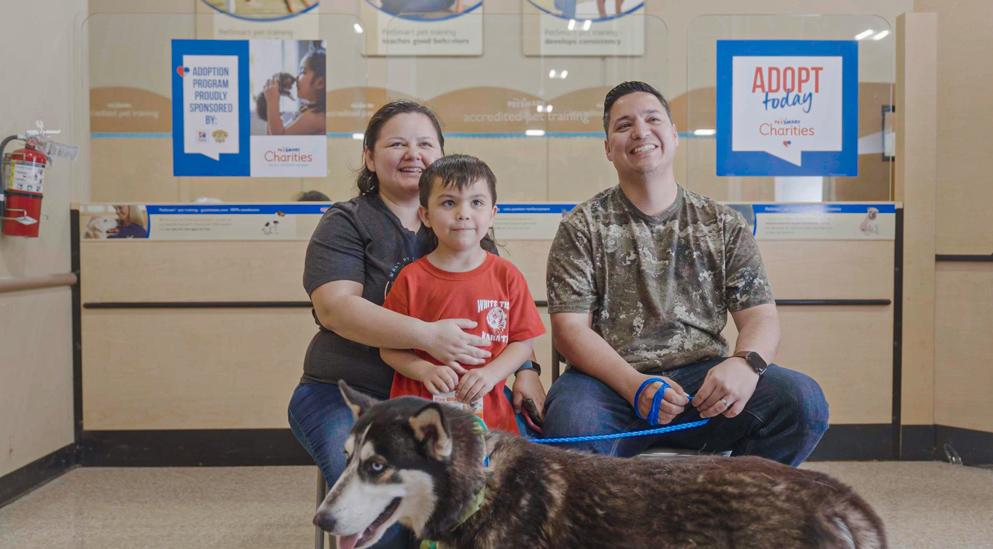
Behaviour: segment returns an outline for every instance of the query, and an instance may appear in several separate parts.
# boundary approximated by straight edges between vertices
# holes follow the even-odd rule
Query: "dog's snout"
[[[332,532],[335,526],[335,519],[330,513],[322,511],[318,511],[313,518],[313,524],[325,531]]]

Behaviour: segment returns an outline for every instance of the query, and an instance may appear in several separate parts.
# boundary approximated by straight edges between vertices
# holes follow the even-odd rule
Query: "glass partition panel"
[[[681,128],[683,172],[682,179],[689,188],[723,201],[802,202],[837,201],[892,201],[892,157],[884,155],[884,113],[892,107],[895,72],[895,41],[887,21],[881,17],[862,15],[714,15],[695,18],[690,24],[687,47],[687,128]],[[717,177],[715,159],[715,123],[716,40],[855,40],[859,41],[858,175],[854,177]]]
[[[616,183],[616,174],[603,155],[602,100],[607,90],[622,80],[642,79],[664,90],[666,83],[667,66],[665,54],[668,32],[662,19],[631,14],[645,29],[645,54],[636,56],[560,56],[527,55],[521,44],[537,37],[526,35],[540,29],[539,14],[484,14],[482,55],[459,57],[448,56],[368,57],[370,87],[380,85],[400,95],[414,97],[426,102],[440,115],[447,135],[446,151],[476,155],[490,164],[498,177],[500,202],[550,201],[583,201],[598,191]],[[397,30],[405,23],[398,19]],[[580,23],[575,32],[583,32]]]
[[[644,54],[634,55],[527,55],[524,41],[536,39],[527,35],[540,26],[539,13],[482,14],[482,54],[433,56],[367,55],[368,32],[361,15],[324,13],[305,15],[320,22],[309,30],[266,30],[266,23],[248,22],[237,28],[219,25],[222,15],[198,6],[196,14],[94,14],[83,23],[79,33],[87,42],[87,69],[79,87],[90,103],[90,200],[99,202],[270,201],[292,200],[300,191],[317,190],[338,201],[355,195],[355,174],[361,166],[361,138],[370,115],[386,101],[403,97],[425,102],[438,112],[447,135],[446,151],[477,155],[489,163],[499,177],[500,202],[581,201],[616,182],[615,172],[603,154],[602,104],[605,91],[622,80],[641,79],[666,90],[668,29],[660,18],[635,14],[625,16],[644,26]],[[172,155],[171,40],[176,39],[248,38],[323,39],[327,49],[327,94],[328,176],[319,178],[173,177]],[[261,90],[250,90],[253,103]],[[584,32],[581,21],[576,32]]]

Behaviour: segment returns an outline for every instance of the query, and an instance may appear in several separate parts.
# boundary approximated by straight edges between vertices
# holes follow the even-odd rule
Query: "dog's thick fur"
[[[409,396],[379,404],[341,383],[341,390],[357,419],[347,443],[348,465],[316,513],[314,523],[339,537],[339,548],[365,547],[375,542],[390,525],[399,520],[421,538],[437,540],[442,547],[470,548],[647,547],[757,547],[878,548],[887,547],[882,522],[866,502],[840,482],[814,471],[796,469],[756,457],[698,457],[668,460],[632,460],[585,454],[531,443],[492,430],[481,437],[470,413]],[[485,491],[481,508],[463,522],[459,520],[480,489]],[[490,456],[490,467],[482,466],[485,452]]]

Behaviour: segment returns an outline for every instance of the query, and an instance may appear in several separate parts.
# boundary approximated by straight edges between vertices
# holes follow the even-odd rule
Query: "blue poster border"
[[[249,42],[245,40],[209,40],[173,39],[170,72],[172,80],[173,175],[178,177],[187,176],[250,176],[251,167],[250,142],[249,46]],[[228,55],[237,56],[239,77],[238,88],[239,111],[238,115],[239,127],[239,154],[221,154],[217,161],[198,153],[185,153],[183,103],[183,78],[176,70],[183,65],[183,55]]]
[[[858,176],[858,42],[853,40],[718,40],[716,59],[716,134],[716,171],[718,176]],[[842,58],[842,148],[841,152],[821,151],[805,151],[801,153],[801,166],[797,166],[767,153],[759,151],[735,152],[731,151],[733,60],[737,56],[833,56]]]

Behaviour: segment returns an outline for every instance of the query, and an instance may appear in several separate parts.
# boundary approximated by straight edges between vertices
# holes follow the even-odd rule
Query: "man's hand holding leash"
[[[637,374],[640,381],[638,387],[650,380],[663,380],[667,386],[663,386],[662,381],[657,381],[650,383],[640,392],[636,389],[630,395],[628,399],[636,410],[638,417],[648,418],[649,423],[664,425],[671,423],[673,419],[682,413],[689,401],[686,393],[680,385],[671,379],[665,377]],[[661,389],[665,391],[654,422],[649,417],[656,394]]]

